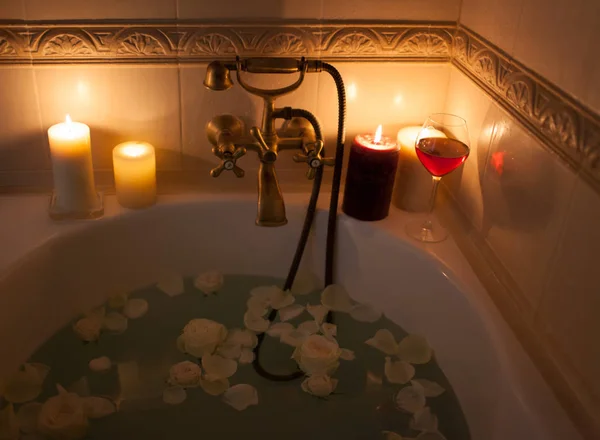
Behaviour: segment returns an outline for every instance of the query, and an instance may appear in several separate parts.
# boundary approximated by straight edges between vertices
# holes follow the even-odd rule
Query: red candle
[[[394,181],[398,163],[399,149],[394,141],[387,137],[381,137],[381,126],[379,126],[375,135],[368,134],[364,135],[358,135],[353,141],[350,152],[342,209],[344,213],[359,220],[372,221],[384,219],[388,215],[392,194]]]

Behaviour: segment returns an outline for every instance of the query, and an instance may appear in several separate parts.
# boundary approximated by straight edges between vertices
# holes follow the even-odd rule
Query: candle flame
[[[374,138],[374,143],[377,144],[381,141],[382,135],[382,125],[379,125],[376,131]]]
[[[123,150],[123,154],[129,157],[139,157],[143,155],[146,151],[145,147],[141,145],[129,145],[125,147],[124,146]]]
[[[69,114],[67,114],[65,120],[66,124],[70,125],[72,124],[72,120]]]

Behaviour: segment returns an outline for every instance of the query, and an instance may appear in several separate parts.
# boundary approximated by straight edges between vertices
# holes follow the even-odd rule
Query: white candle
[[[156,172],[155,151],[153,146],[148,143],[142,142],[126,142],[116,146],[113,150],[113,161],[115,184],[117,199],[122,206],[135,209],[145,207],[152,205],[156,202]]]
[[[55,196],[53,210],[63,214],[76,213],[86,213],[98,208],[99,199],[95,189],[91,150],[90,133],[89,127],[82,123],[72,121],[67,114],[65,122],[51,126],[48,130],[48,136],[52,161]]]
[[[410,126],[402,129],[398,132],[397,140],[399,145],[401,146],[399,162],[392,203],[397,207],[406,211],[417,212],[423,212],[427,210],[429,206],[429,200],[432,188],[432,177],[419,160],[416,153],[415,145],[420,132],[420,138],[429,137],[447,137],[444,133],[438,130],[431,128],[426,128],[424,131],[422,126]]]

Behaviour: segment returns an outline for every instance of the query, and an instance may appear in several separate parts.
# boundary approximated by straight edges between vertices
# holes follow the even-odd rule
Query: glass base
[[[97,200],[96,205],[84,210],[67,210],[60,208],[56,205],[56,195],[54,191],[51,196],[49,208],[48,212],[51,219],[56,220],[76,220],[95,219],[103,216],[104,212],[103,197],[103,193],[97,193]]]
[[[440,242],[444,240],[448,237],[448,232],[435,218],[429,217],[425,219],[416,220],[409,222],[406,226],[406,231],[409,236],[419,241],[430,243]]]

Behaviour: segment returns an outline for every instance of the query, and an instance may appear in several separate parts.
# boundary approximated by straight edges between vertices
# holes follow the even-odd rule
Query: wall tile
[[[494,132],[494,128],[499,112],[491,99],[463,74],[456,69],[452,67],[446,103],[445,112],[463,117],[467,122],[470,138],[470,155],[464,165],[444,178],[441,183],[446,185],[463,210],[477,230],[480,230],[483,217],[483,200],[481,194],[481,184],[488,157],[490,139]]]
[[[95,169],[112,168],[112,148],[120,142],[131,140],[146,140],[157,148],[157,165],[159,169],[179,169],[181,159],[178,72],[177,66],[139,66],[103,65],[99,66],[35,66],[37,88],[39,93],[43,128],[47,129],[50,125],[62,121],[68,112],[74,120],[89,124],[91,131]]]
[[[89,0],[85,1],[77,0],[54,0],[50,2],[45,0],[24,0],[25,4],[26,20],[33,20],[106,19],[172,19],[177,17],[176,0]]]
[[[217,92],[206,89],[202,84],[206,71],[206,65],[199,66],[181,66],[181,88],[182,122],[184,164],[186,169],[213,167],[220,162],[211,152],[212,146],[206,138],[205,126],[216,115],[227,113],[232,114],[242,119],[246,127],[246,136],[251,126],[260,126],[263,108],[263,100],[245,91],[234,77],[234,87],[226,91]],[[279,98],[276,102],[277,107],[293,106],[315,112],[317,105],[317,89],[321,74],[308,74],[300,88],[291,94]],[[243,79],[255,87],[270,89],[283,87],[295,81],[298,75],[264,75],[244,74]],[[246,156],[240,159],[239,164],[243,169],[256,169],[259,163],[254,152],[248,152]],[[278,160],[278,169],[299,168],[292,160],[293,153],[287,152],[282,154]]]
[[[357,134],[374,132],[379,124],[383,124],[384,134],[395,139],[398,129],[407,125],[421,125],[430,113],[443,111],[451,66],[444,64],[414,63],[363,63],[340,63],[336,65],[344,79],[347,97],[347,139],[349,143]],[[318,113],[324,128],[325,135],[332,140],[336,136],[338,111],[335,86],[330,77],[323,74],[319,79],[319,94]]]
[[[600,195],[592,190],[586,183],[580,180],[577,184],[559,245],[555,253],[556,258],[549,272],[543,298],[537,316],[538,324],[568,359],[568,364],[580,375],[587,394],[595,396],[595,408],[600,408],[600,347],[598,336],[600,332],[600,288],[598,282],[598,251],[600,247]]]
[[[374,0],[370,1],[356,0],[324,0],[323,5],[323,19],[380,20],[423,20],[456,21],[459,15],[460,5],[460,0]]]
[[[5,171],[28,170],[44,169],[49,167],[49,159],[45,136],[42,131],[33,73],[31,66],[23,66],[19,67],[0,67],[0,96],[2,96],[2,106],[4,110],[0,119],[0,170]]]
[[[227,2],[216,2],[212,0],[177,0],[179,18],[184,19],[224,19],[244,20],[261,18],[268,19],[278,18],[297,19],[320,19],[322,11],[322,4],[328,0],[305,0],[301,2],[294,0],[264,0],[237,2],[233,3]]]
[[[24,0],[0,0],[0,20],[6,19],[9,20],[21,20],[25,19]]]
[[[513,55],[527,66],[579,99],[584,99],[587,74],[598,55],[597,41],[598,29],[600,25],[600,3],[596,0],[557,0],[552,3],[552,7],[548,7],[548,2],[544,0],[525,0]]]
[[[508,53],[512,53],[515,41],[517,28],[519,23],[523,4],[525,0],[463,0],[461,10],[460,23],[470,28],[501,48]],[[550,10],[553,8],[545,8]]]
[[[562,228],[575,181],[575,174],[520,126],[515,120],[503,113],[495,127],[482,184],[483,210],[482,235],[521,289],[528,304],[535,310],[541,297],[544,281],[548,274],[548,267]]]

